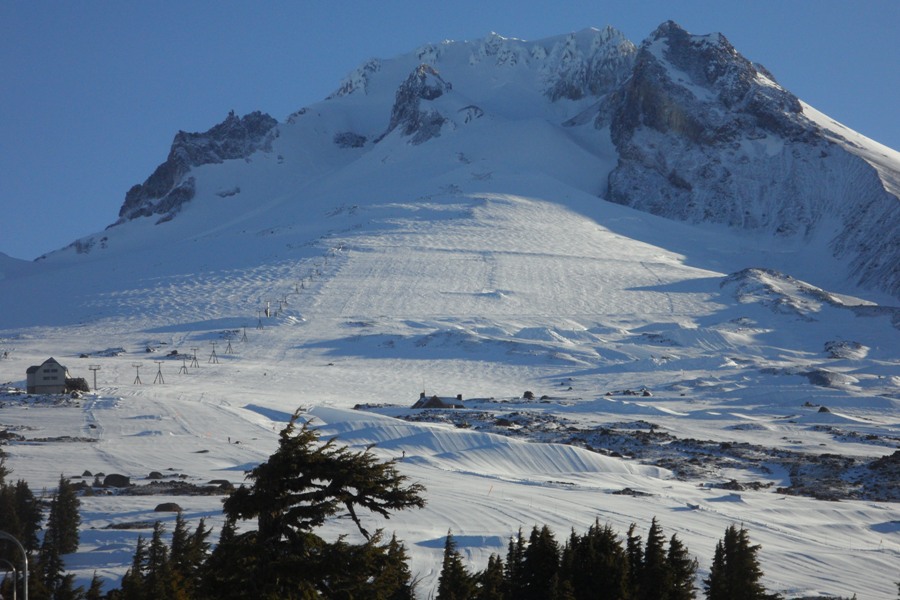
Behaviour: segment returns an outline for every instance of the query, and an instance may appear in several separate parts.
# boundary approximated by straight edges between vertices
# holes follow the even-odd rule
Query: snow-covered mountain
[[[528,165],[553,173],[566,185],[584,186],[599,197],[670,218],[699,223],[718,223],[759,234],[761,239],[788,238],[816,253],[827,252],[852,283],[900,297],[900,154],[842,128],[779,86],[767,70],[741,56],[721,34],[695,36],[668,21],[637,48],[614,29],[590,30],[531,43],[492,35],[481,41],[430,45],[394,60],[371,60],[347,77],[328,100],[294,114],[283,125],[260,113],[233,115],[203,134],[177,133],[169,157],[145,182],[128,191],[118,222],[155,215],[156,223],[168,220],[197,195],[196,168],[266,152],[317,175],[329,170],[334,178],[392,134],[417,147],[444,134],[463,144],[471,135],[464,128],[479,119],[479,130],[535,119],[597,155],[588,172],[565,178],[554,171],[561,156],[545,156],[546,165]],[[325,145],[345,150],[345,155],[304,165],[301,161]],[[518,140],[540,153],[541,136]],[[218,195],[237,193],[238,187],[213,190]]]
[[[299,405],[328,435],[401,461],[403,471],[427,487],[427,509],[382,523],[407,543],[426,598],[436,580],[443,537],[450,526],[471,566],[479,569],[516,529],[548,522],[562,537],[599,519],[623,530],[656,517],[700,558],[702,576],[724,527],[743,522],[761,551],[767,585],[788,595],[895,596],[894,576],[900,557],[900,352],[898,209],[900,155],[827,119],[779,86],[768,71],[740,56],[722,35],[694,36],[667,22],[638,47],[609,27],[529,42],[501,37],[429,45],[395,59],[369,60],[343,80],[331,96],[278,122],[265,114],[232,115],[205,133],[178,133],[167,160],[128,193],[115,223],[35,262],[0,260],[0,420],[8,466],[38,489],[86,472],[121,473],[143,484],[151,471],[197,485],[224,479],[234,482],[275,448],[277,431]],[[84,497],[82,548],[66,562],[81,578],[122,576],[140,531],[116,526],[171,518],[152,510],[162,499],[178,501],[189,518],[219,518],[220,496],[177,496],[173,485],[151,496],[122,493]],[[80,378],[97,374],[98,390],[79,399],[24,395],[26,369],[52,356]],[[463,397],[464,409],[422,413],[409,407],[421,394]]]

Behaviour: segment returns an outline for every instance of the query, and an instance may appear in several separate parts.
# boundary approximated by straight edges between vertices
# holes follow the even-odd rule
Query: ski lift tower
[[[93,376],[94,390],[96,393],[97,389],[97,371],[101,369],[100,365],[89,365],[89,370],[93,371]]]

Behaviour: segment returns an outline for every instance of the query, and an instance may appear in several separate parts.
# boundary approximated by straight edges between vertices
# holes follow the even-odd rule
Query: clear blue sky
[[[745,57],[765,65],[786,88],[835,119],[886,145],[900,150],[900,0],[584,1],[564,2],[426,0],[246,2],[196,0],[153,2],[2,0],[0,10],[0,252],[29,260],[103,228],[115,220],[127,189],[145,179],[165,158],[177,130],[202,131],[221,121],[232,108],[239,114],[262,109],[281,121],[293,111],[320,100],[336,89],[342,77],[369,58],[390,58],[431,42],[480,39],[493,30],[504,36],[532,40],[591,27],[614,26],[637,44],[662,22],[671,18],[692,33],[722,32]]]

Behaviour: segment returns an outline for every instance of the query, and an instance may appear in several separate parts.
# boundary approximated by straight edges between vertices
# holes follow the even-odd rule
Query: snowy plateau
[[[508,536],[547,523],[560,539],[599,520],[622,532],[634,521],[644,536],[652,518],[684,541],[707,574],[715,545],[730,524],[743,525],[760,549],[765,587],[789,597],[836,595],[895,599],[900,557],[900,153],[849,130],[779,87],[774,75],[740,55],[722,35],[691,35],[670,21],[637,46],[609,27],[527,42],[493,34],[479,41],[435,43],[394,59],[372,59],[344,79],[330,97],[278,122],[267,114],[232,115],[205,133],[178,133],[165,163],[128,193],[115,224],[29,263],[0,255],[0,425],[7,466],[35,490],[53,490],[61,475],[90,484],[97,473],[125,475],[133,486],[82,497],[81,546],[65,563],[84,585],[95,572],[115,586],[130,562],[138,538],[159,518],[171,528],[175,514],[153,511],[162,502],[177,502],[192,527],[201,516],[219,531],[222,493],[184,494],[223,480],[234,485],[276,449],[278,433],[298,407],[324,436],[398,462],[400,472],[426,487],[427,507],[367,521],[405,541],[423,599],[436,587],[444,538],[450,528],[470,568],[483,569],[491,553],[505,554]],[[25,370],[51,357],[99,389],[77,396],[25,394]],[[421,394],[462,400],[463,409],[412,409]],[[327,536],[353,532],[352,523],[339,518],[326,525]]]

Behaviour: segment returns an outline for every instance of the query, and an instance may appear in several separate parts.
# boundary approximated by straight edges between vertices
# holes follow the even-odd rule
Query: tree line
[[[608,524],[594,523],[582,535],[573,531],[560,543],[547,526],[534,527],[526,537],[521,530],[510,539],[505,557],[492,554],[484,571],[467,570],[451,531],[447,534],[437,588],[427,593],[410,571],[407,547],[393,535],[389,539],[380,528],[370,532],[363,521],[373,515],[388,519],[396,511],[424,507],[423,487],[397,472],[395,460],[381,461],[367,448],[356,452],[331,440],[323,441],[309,423],[301,423],[298,411],[280,433],[278,449],[265,461],[247,473],[247,483],[234,490],[222,503],[225,522],[214,547],[209,541],[211,531],[202,518],[192,532],[179,512],[170,537],[161,522],[156,522],[149,540],[139,537],[134,557],[118,588],[106,590],[96,574],[87,589],[74,585],[74,577],[64,571],[63,556],[78,549],[79,503],[76,487],[63,476],[47,507],[35,498],[24,481],[6,483],[9,473],[0,459],[0,528],[21,540],[29,555],[29,597],[33,600],[218,600],[242,599],[285,600],[339,599],[412,600],[418,595],[441,600],[679,600],[697,598],[697,561],[676,534],[667,538],[655,517],[644,540],[633,523],[623,537]],[[757,546],[751,543],[746,529],[731,525],[716,546],[708,576],[701,581],[706,600],[758,600],[779,597],[764,590]],[[327,520],[338,516],[350,518],[363,541],[353,544],[345,535],[329,541],[317,533]],[[10,599],[15,581],[8,575],[0,585],[2,595]],[[45,507],[49,515],[40,537]]]
[[[435,600],[688,600],[696,597],[697,561],[675,534],[667,541],[657,520],[653,517],[645,543],[632,523],[624,539],[608,524],[594,523],[583,535],[572,531],[563,544],[559,542],[547,526],[533,527],[527,540],[521,530],[510,540],[505,559],[492,554],[484,571],[472,573],[466,569],[451,532],[447,536]],[[755,600],[777,597],[767,594],[760,582],[762,575],[757,556],[759,546],[752,545],[745,529],[730,525],[716,549],[717,558],[709,575],[702,583],[708,600]]]

